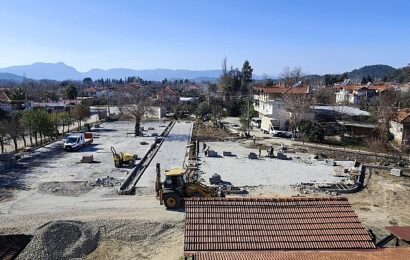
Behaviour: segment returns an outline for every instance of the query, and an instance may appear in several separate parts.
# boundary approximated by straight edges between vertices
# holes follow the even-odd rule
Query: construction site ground
[[[155,141],[155,137],[134,137],[128,133],[133,132],[133,122],[111,122],[102,124],[100,128],[94,131],[95,138],[93,145],[84,148],[76,152],[64,152],[62,148],[62,142],[57,142],[37,150],[32,154],[28,155],[19,162],[19,167],[1,176],[2,180],[1,194],[5,195],[0,202],[0,234],[12,234],[19,233],[34,234],[37,228],[51,221],[62,220],[74,220],[84,222],[100,231],[99,246],[88,258],[93,259],[112,259],[116,257],[151,259],[163,259],[165,255],[176,259],[183,254],[182,247],[173,245],[177,242],[182,243],[183,235],[182,230],[184,215],[180,212],[167,212],[164,207],[160,205],[152,193],[136,196],[125,196],[117,195],[116,190],[121,181],[131,169],[119,169],[114,167],[110,146],[114,146],[119,151],[136,153],[140,158],[147,152],[151,144]],[[175,166],[181,167],[184,160],[185,151],[191,128],[191,124],[183,122],[176,123],[168,138],[172,147],[167,148],[166,141],[161,149],[168,149],[167,153],[158,153],[156,158],[166,157],[161,162],[166,161],[175,162]],[[149,122],[143,125],[146,130],[151,126],[155,129],[143,132],[148,136],[154,133],[160,134],[168,122]],[[115,187],[90,186],[87,184],[108,176],[114,177]],[[90,164],[80,163],[81,157],[86,154],[93,154],[95,162]],[[173,148],[184,151],[180,153],[172,153]],[[148,142],[143,146],[139,142]]]
[[[183,255],[184,211],[168,211],[154,198],[155,164],[160,162],[162,170],[177,167],[183,167],[188,150],[187,143],[191,138],[192,123],[182,121],[176,123],[137,185],[136,195],[118,195],[116,191],[121,181],[131,169],[118,169],[114,167],[110,147],[114,146],[119,151],[136,152],[140,158],[148,151],[150,145],[155,141],[153,137],[132,137],[129,133],[133,131],[133,122],[117,122],[103,123],[95,133],[94,144],[78,152],[69,153],[62,151],[62,143],[58,142],[37,150],[34,154],[25,156],[19,163],[20,167],[1,176],[0,223],[0,234],[34,234],[38,238],[21,255],[19,259],[34,259],[39,256],[36,247],[50,253],[48,258],[52,260],[53,244],[47,243],[47,237],[53,237],[53,233],[44,225],[51,222],[58,226],[58,230],[66,231],[66,240],[70,239],[72,227],[79,226],[79,230],[93,239],[82,239],[74,244],[80,244],[87,259],[179,259]],[[199,159],[200,170],[206,173],[201,176],[206,182],[215,173],[221,174],[223,180],[244,188],[250,193],[246,196],[270,197],[297,196],[330,196],[325,194],[301,194],[290,185],[306,181],[325,182],[337,181],[338,177],[332,175],[333,168],[322,162],[312,160],[313,155],[294,151],[289,147],[289,155],[293,160],[283,160],[266,158],[266,149],[273,141],[276,155],[281,139],[265,139],[251,140],[219,142],[206,142],[212,150],[216,150],[221,156],[215,158],[205,157],[201,150]],[[366,187],[363,191],[347,196],[359,217],[367,228],[372,228],[380,240],[387,233],[383,227],[390,225],[410,225],[408,200],[410,193],[410,180],[374,172],[370,177]],[[167,122],[146,122],[144,128],[152,127],[156,129],[144,133],[148,135],[162,132]],[[113,177],[113,187],[88,185],[107,176]],[[263,144],[262,158],[251,160],[246,157],[251,152],[258,154],[257,146]],[[97,162],[89,164],[80,163],[81,157],[86,154],[92,154]],[[222,151],[231,151],[234,157],[222,157]],[[64,243],[50,238],[53,243]],[[148,145],[140,145],[144,140]],[[72,248],[66,252],[76,251]]]

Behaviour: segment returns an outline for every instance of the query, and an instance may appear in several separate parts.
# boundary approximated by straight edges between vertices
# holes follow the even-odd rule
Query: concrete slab
[[[217,158],[205,157],[202,153],[200,154],[201,164],[200,169],[206,173],[201,177],[207,181],[215,173],[220,174],[223,180],[230,182],[234,185],[239,186],[274,185],[290,185],[302,182],[309,182],[314,181],[319,182],[335,182],[341,179],[332,176],[333,167],[328,166],[321,162],[317,162],[313,165],[309,165],[299,161],[273,159],[264,157],[254,160],[249,160],[248,156],[250,152],[258,153],[256,149],[247,148],[238,143],[228,142],[208,142],[207,145],[212,149],[218,151],[229,150],[238,157],[225,157]]]
[[[156,176],[156,164],[159,163],[161,164],[162,173],[165,169],[178,168],[182,168],[184,163],[186,152],[187,154],[187,146],[190,139],[192,128],[192,123],[182,122],[177,122],[174,126],[170,133],[163,144],[140,180],[137,187],[151,187],[154,189],[155,180]]]

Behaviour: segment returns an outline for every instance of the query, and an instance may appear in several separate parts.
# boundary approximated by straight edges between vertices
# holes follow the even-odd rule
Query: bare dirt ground
[[[387,174],[372,172],[367,185],[363,191],[356,193],[347,195],[347,196],[353,207],[353,208],[367,228],[372,229],[379,239],[389,235],[383,227],[396,225],[403,226],[410,226],[410,204],[409,200],[410,196],[410,179],[407,178],[391,176]]]

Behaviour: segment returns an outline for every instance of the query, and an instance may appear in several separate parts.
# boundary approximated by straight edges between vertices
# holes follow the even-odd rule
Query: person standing
[[[261,152],[262,148],[260,144],[258,147],[259,157],[260,159],[261,155]]]

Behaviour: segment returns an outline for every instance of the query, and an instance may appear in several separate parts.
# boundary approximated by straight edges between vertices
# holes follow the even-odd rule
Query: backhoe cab
[[[167,209],[175,209],[179,208],[182,204],[184,198],[195,197],[223,197],[223,193],[219,189],[205,185],[200,182],[196,180],[192,180],[189,175],[186,169],[175,168],[165,171],[165,180],[162,184],[161,179],[160,165],[157,163],[157,167],[156,190],[157,198],[160,202],[161,206],[163,203]]]
[[[138,156],[136,154],[126,153],[122,153],[124,152],[117,153],[114,147],[111,147],[111,151],[113,155],[114,163],[115,167],[119,168],[125,166],[130,167],[134,167],[137,159],[138,159]]]

